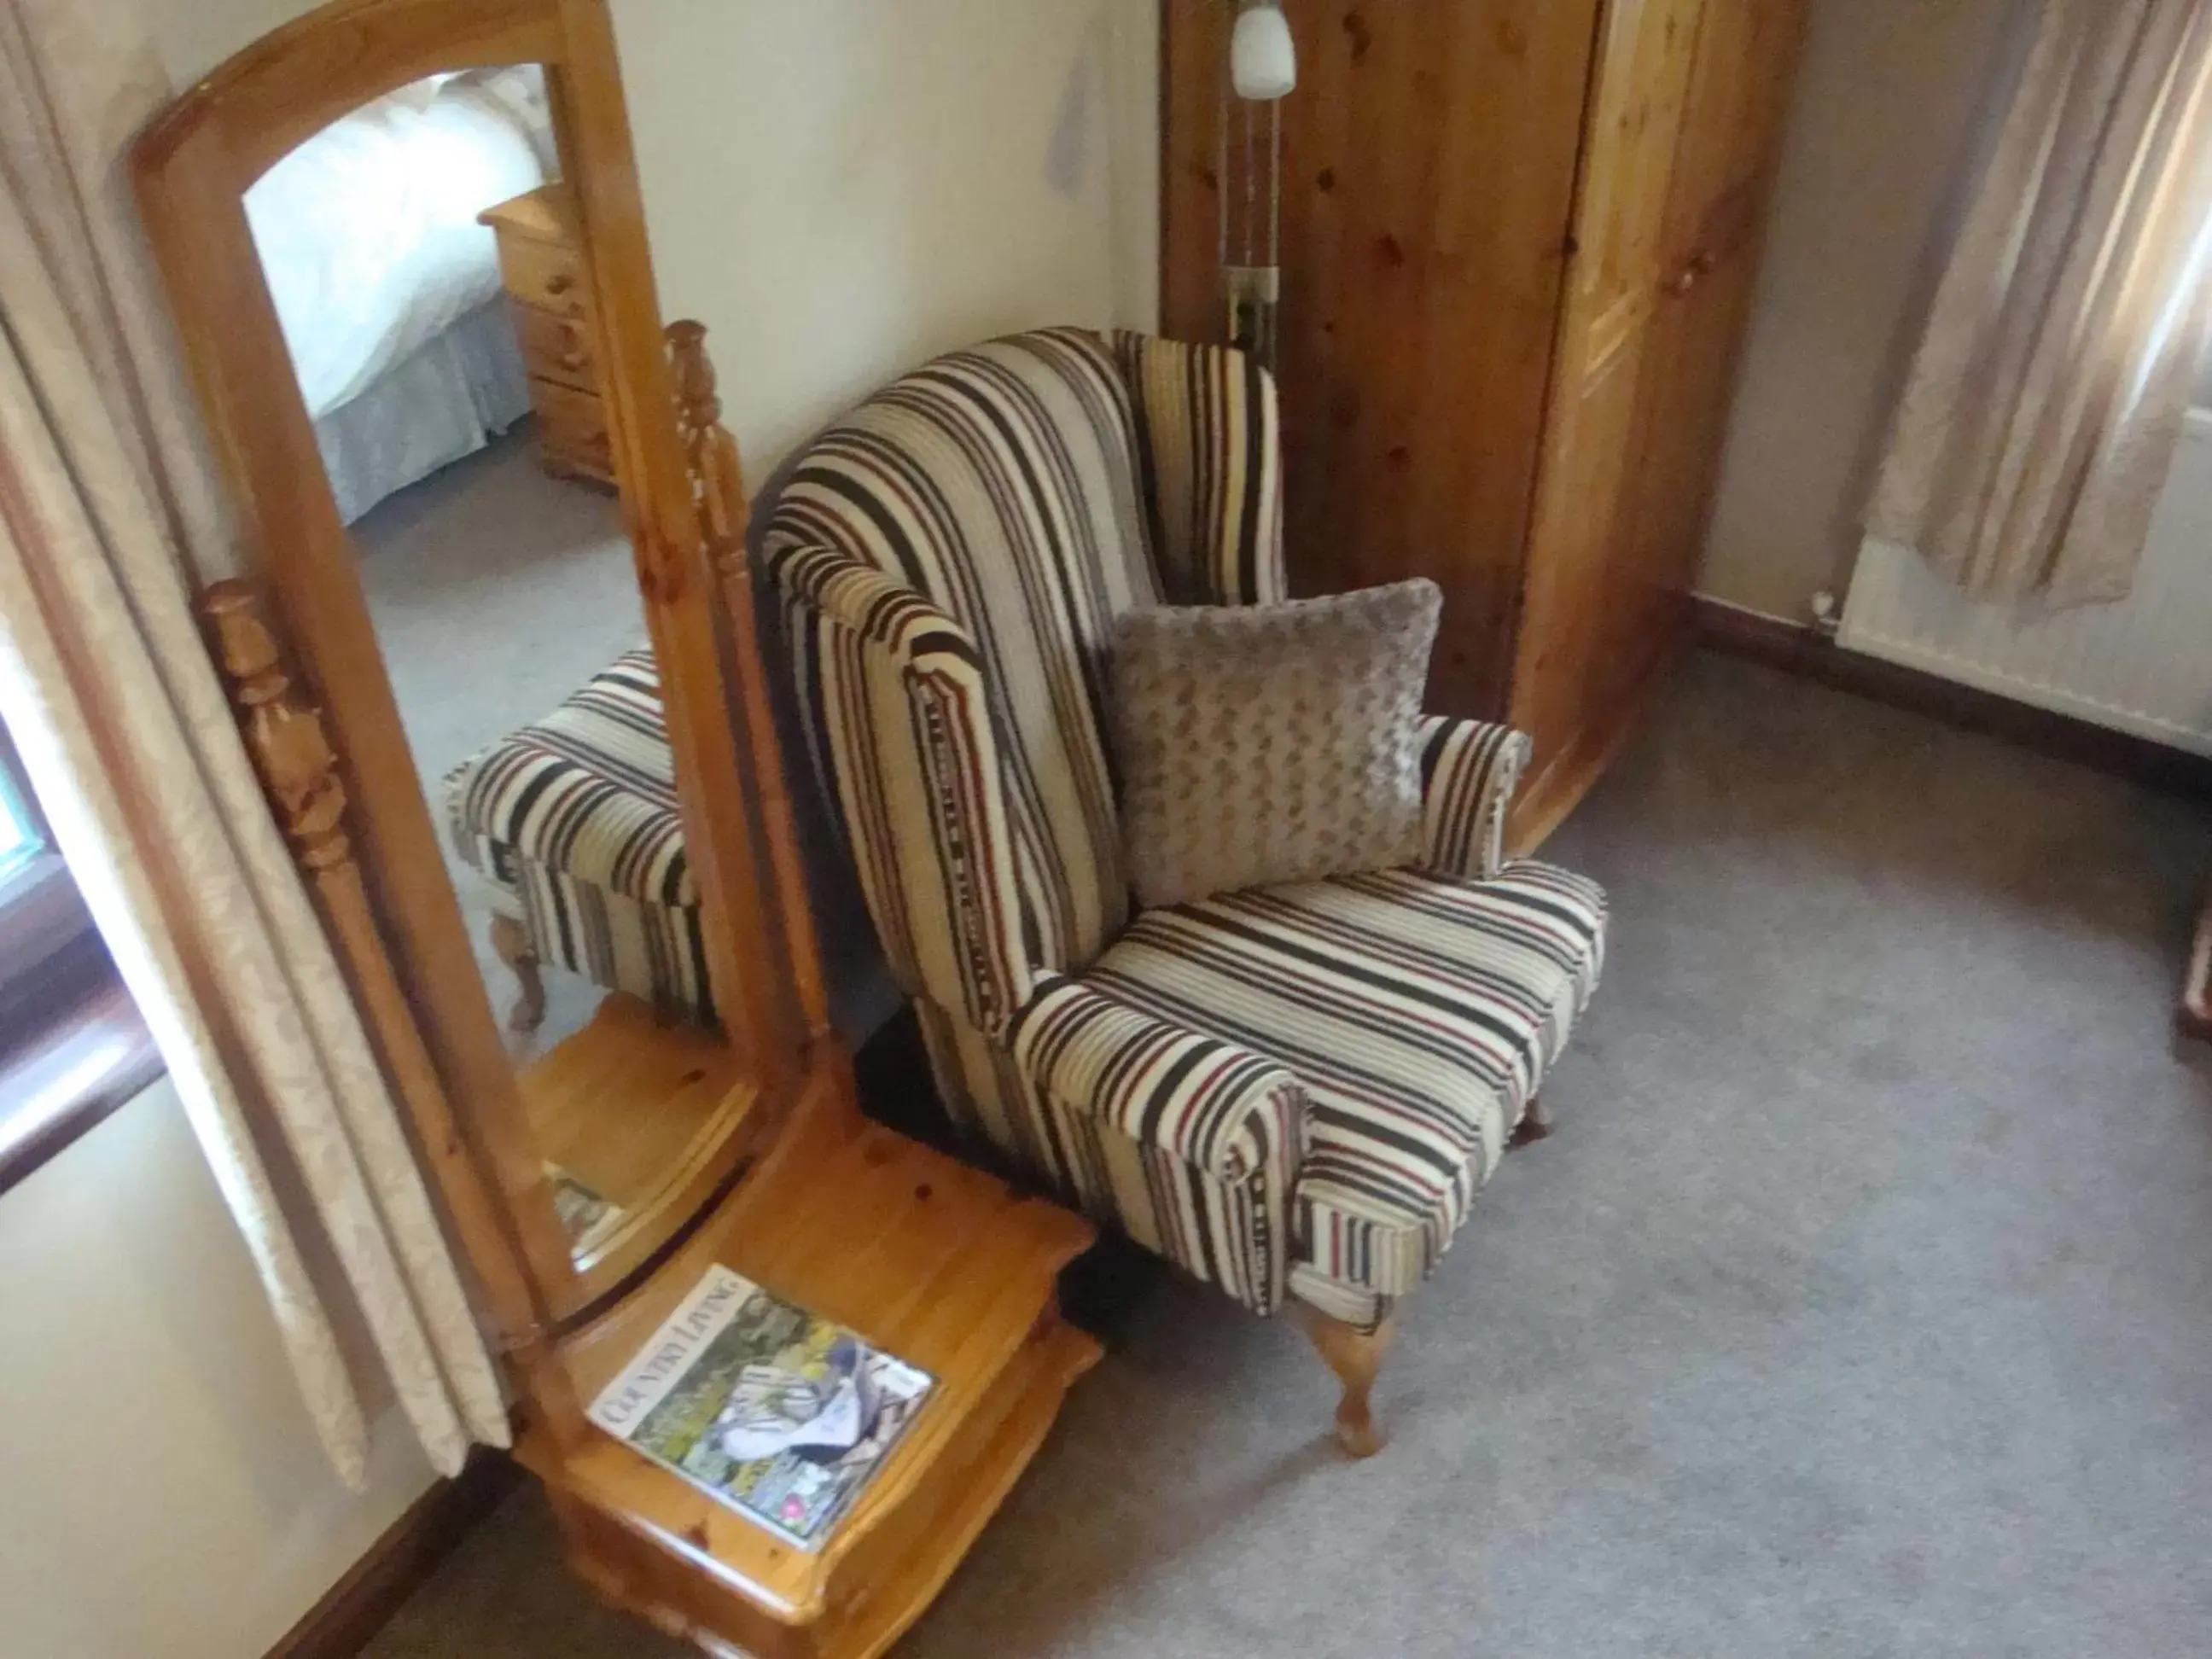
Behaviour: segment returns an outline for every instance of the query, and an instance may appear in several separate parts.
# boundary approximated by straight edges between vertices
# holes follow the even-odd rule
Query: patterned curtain
[[[114,0],[0,0],[0,708],[95,920],[147,1020],[261,1274],[305,1399],[340,1475],[358,1486],[367,1453],[366,1417],[334,1328],[360,1324],[432,1462],[453,1474],[474,1441],[505,1444],[508,1428],[498,1382],[398,1115],[307,895],[265,805],[190,608],[191,582],[229,573],[234,546],[180,392],[179,373],[138,238],[122,159],[131,135],[169,94],[137,16]],[[350,1293],[350,1308],[328,1306],[310,1278],[280,1189]]]
[[[1869,521],[1873,535],[1913,548],[1975,598],[2036,600],[2052,608],[2118,599],[2127,594],[2181,430],[2212,323],[2212,12],[2202,0],[2045,0],[2028,62],[1948,264],[1909,380]]]

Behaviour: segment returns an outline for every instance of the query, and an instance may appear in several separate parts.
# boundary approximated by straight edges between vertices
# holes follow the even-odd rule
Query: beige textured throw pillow
[[[1110,725],[1121,785],[1121,824],[1133,887],[1146,908],[1182,903],[1219,892],[1405,865],[1417,859],[1420,844],[1419,709],[1442,602],[1435,583],[1417,580],[1329,598],[1261,606],[1149,609],[1126,613],[1118,622],[1111,665]]]

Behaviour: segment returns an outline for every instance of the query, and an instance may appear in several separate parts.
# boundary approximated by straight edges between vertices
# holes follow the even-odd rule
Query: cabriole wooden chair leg
[[[1553,1121],[1548,1109],[1539,1097],[1529,1101],[1521,1122],[1511,1137],[1510,1146],[1517,1147],[1548,1138],[1553,1131]]]
[[[537,948],[522,921],[504,913],[495,913],[490,921],[489,938],[495,954],[517,979],[520,992],[507,1019],[510,1029],[520,1034],[534,1031],[541,1025],[545,1014],[546,997]]]
[[[1395,1332],[1389,1319],[1370,1333],[1301,1305],[1297,1311],[1312,1342],[1342,1385],[1343,1393],[1335,1415],[1335,1433],[1340,1444],[1352,1457],[1362,1459],[1374,1455],[1384,1444],[1384,1436],[1374,1426],[1369,1393]]]

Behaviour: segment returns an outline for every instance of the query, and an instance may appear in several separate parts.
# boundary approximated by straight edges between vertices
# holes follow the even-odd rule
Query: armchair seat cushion
[[[1288,1068],[1306,1093],[1305,1155],[1293,1188],[1291,1261],[1345,1286],[1389,1297],[1410,1292],[1440,1260],[1595,986],[1601,967],[1607,902],[1594,882],[1538,862],[1515,861],[1490,882],[1455,881],[1408,869],[1231,894],[1140,915],[1082,980],[1163,1020],[1231,1042]]]

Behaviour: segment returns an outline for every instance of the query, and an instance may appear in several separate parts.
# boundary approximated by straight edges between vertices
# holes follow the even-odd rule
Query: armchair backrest
[[[1134,400],[1142,501],[1164,603],[1180,605],[1267,604],[1286,598],[1282,544],[1282,479],[1275,386],[1268,372],[1242,351],[1122,332],[1115,337],[1116,352]]]
[[[1103,728],[1105,652],[1115,617],[1132,605],[1276,596],[1281,586],[1273,386],[1237,353],[1057,329],[1012,337],[935,360],[878,393],[807,446],[784,470],[759,540],[766,566],[783,592],[809,744],[849,842],[885,951],[902,982],[991,1031],[1027,1000],[1035,974],[1085,968],[1124,927],[1130,909]]]

